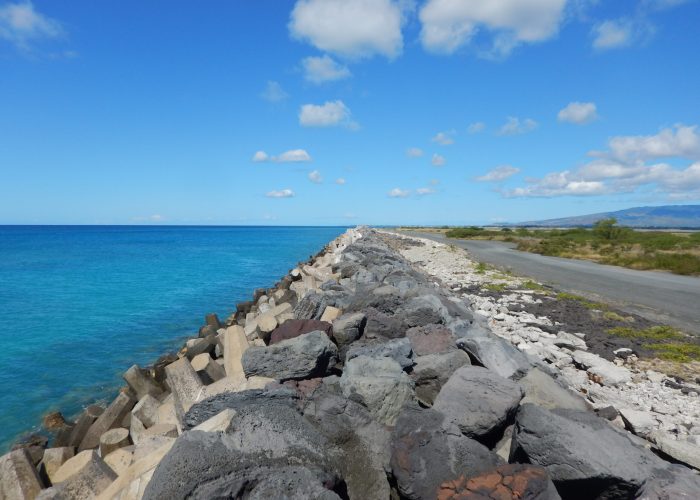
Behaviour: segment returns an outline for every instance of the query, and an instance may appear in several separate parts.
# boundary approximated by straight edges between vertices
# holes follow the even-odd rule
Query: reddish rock
[[[295,338],[301,335],[315,331],[322,331],[332,338],[332,324],[327,322],[315,320],[307,320],[289,319],[275,329],[271,335],[269,345],[273,345],[282,341]]]
[[[68,425],[63,416],[60,412],[56,411],[57,412],[52,412],[44,416],[43,421],[43,426],[48,430],[53,431],[57,431]]]
[[[414,327],[407,330],[406,335],[410,341],[414,353],[419,356],[431,354],[445,353],[452,350],[456,350],[455,339],[451,331],[442,325],[429,325],[421,327]]]
[[[520,499],[543,500],[555,500],[560,498],[544,467],[521,464],[508,464],[497,467],[493,470],[474,477],[469,478],[462,476],[455,480],[442,483],[437,493],[437,500],[505,500]]]

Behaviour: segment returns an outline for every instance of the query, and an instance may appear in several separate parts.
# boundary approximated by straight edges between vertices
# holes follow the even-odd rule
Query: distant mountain
[[[617,211],[539,221],[530,221],[513,225],[520,226],[561,227],[591,226],[599,220],[612,217],[616,218],[620,225],[641,228],[700,228],[700,205],[671,205],[673,206],[640,207]]]

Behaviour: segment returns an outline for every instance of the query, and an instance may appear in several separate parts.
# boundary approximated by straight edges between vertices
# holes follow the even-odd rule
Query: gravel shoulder
[[[668,324],[691,334],[700,336],[700,310],[697,306],[700,302],[700,278],[674,275],[669,273],[649,271],[639,271],[578,260],[544,256],[515,250],[509,244],[495,241],[446,239],[443,234],[405,232],[411,235],[457,246],[467,250],[479,261],[509,269],[515,272],[555,286],[561,290],[584,295],[599,301],[605,301],[626,312],[642,316],[652,321]]]

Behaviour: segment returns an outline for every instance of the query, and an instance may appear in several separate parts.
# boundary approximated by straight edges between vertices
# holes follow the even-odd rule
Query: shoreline
[[[50,449],[43,442],[3,456],[5,478],[14,471],[17,484],[3,484],[40,494],[42,498],[74,498],[77,491],[105,498],[176,498],[206,491],[207,486],[243,475],[253,489],[270,492],[290,487],[334,498],[387,498],[394,491],[406,498],[430,498],[432,494],[402,464],[396,443],[410,446],[409,460],[428,451],[411,448],[409,436],[426,417],[438,447],[431,452],[444,457],[452,446],[466,447],[482,457],[481,464],[428,464],[439,488],[474,493],[457,480],[499,470],[499,477],[527,477],[526,486],[552,500],[567,489],[567,480],[532,455],[529,465],[518,465],[520,455],[535,453],[516,431],[529,425],[528,412],[573,411],[587,422],[579,437],[585,441],[586,429],[603,425],[622,453],[656,465],[649,482],[624,476],[611,462],[605,472],[636,491],[649,491],[677,480],[692,490],[695,479],[690,469],[670,469],[659,457],[664,437],[652,433],[662,428],[635,429],[629,409],[623,414],[588,399],[593,391],[575,387],[564,369],[580,363],[564,351],[585,341],[569,333],[560,358],[548,359],[526,340],[515,345],[500,326],[507,313],[483,314],[492,300],[469,293],[449,270],[451,252],[445,245],[378,230],[359,228],[348,230],[268,289],[255,289],[252,300],[236,304],[236,312],[223,321],[209,314],[197,337],[190,339],[176,355],[164,355],[146,369],[133,365],[124,375],[127,385],[106,409],[86,408],[72,427],[52,414],[55,438]],[[607,390],[632,381],[626,365],[579,355],[588,364],[586,381]],[[472,398],[458,395],[482,385],[489,388],[486,404],[496,420],[465,422],[461,416]],[[255,432],[300,440],[303,453],[291,461],[303,464],[290,480],[287,458],[279,463],[269,457],[300,454],[282,441],[257,439]],[[215,457],[230,447],[242,447],[233,464],[225,465]],[[280,484],[269,485],[253,471],[264,466]],[[206,466],[208,479],[202,484],[197,462]],[[662,451],[680,461],[671,442]],[[253,458],[260,449],[271,449],[266,459]],[[176,470],[186,475],[175,484],[171,480]],[[232,476],[227,471],[239,461],[241,469]],[[526,326],[533,334],[537,317]],[[458,425],[458,439],[449,426]],[[462,274],[475,263],[466,261]],[[645,446],[634,434],[647,439]],[[577,480],[586,482],[585,471]],[[236,434],[235,443],[226,436]]]

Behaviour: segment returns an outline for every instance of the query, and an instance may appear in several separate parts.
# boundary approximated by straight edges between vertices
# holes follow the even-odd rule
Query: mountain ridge
[[[530,221],[513,224],[517,226],[564,227],[591,226],[599,220],[612,217],[616,218],[619,225],[638,228],[679,228],[690,229],[700,228],[700,205],[667,205],[659,206],[635,207],[618,211],[604,212],[570,217],[556,218],[537,221]]]

